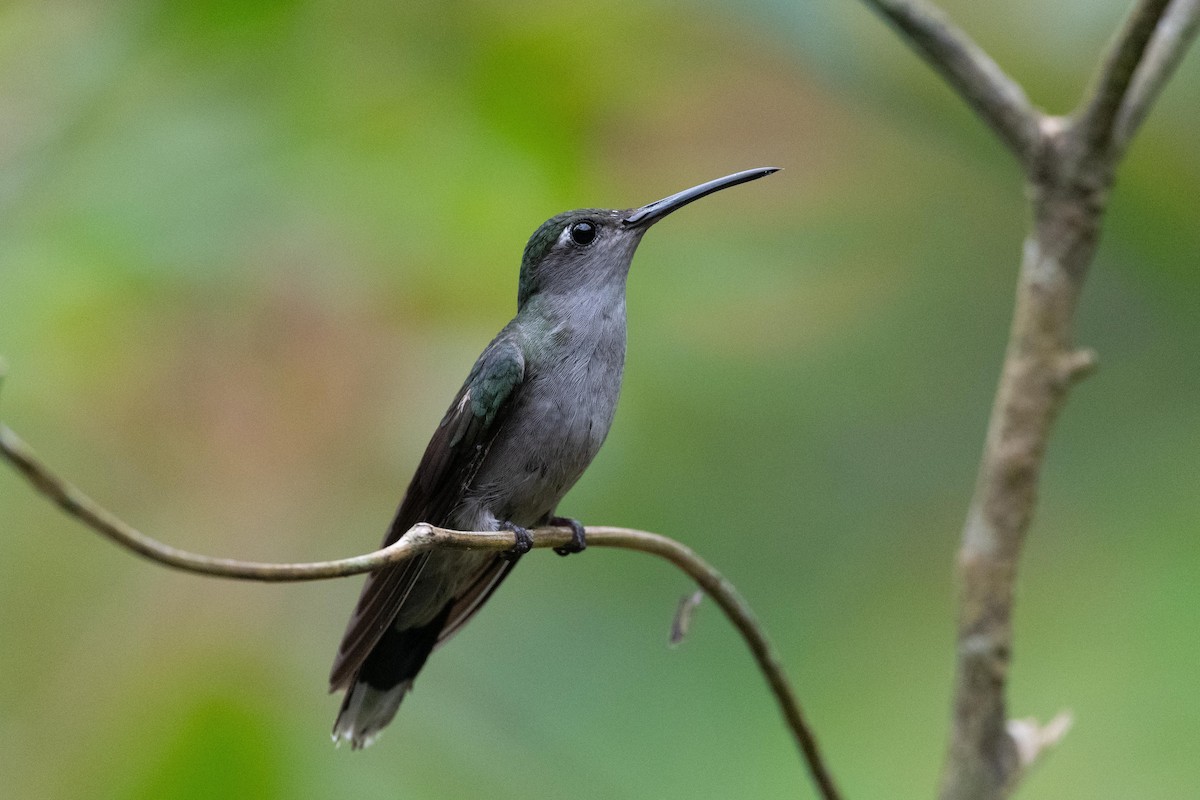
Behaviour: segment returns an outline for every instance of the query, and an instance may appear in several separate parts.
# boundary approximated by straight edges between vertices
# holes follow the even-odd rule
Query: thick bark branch
[[[950,85],[1026,167],[1034,156],[1038,138],[1039,113],[1029,102],[1023,90],[964,32],[953,24],[938,7],[915,0],[863,0],[894,27],[917,53]]]
[[[999,800],[1010,795],[1036,756],[1065,734],[1068,716],[1045,727],[1007,721],[1005,691],[1012,650],[1012,613],[1019,557],[1035,511],[1040,470],[1053,424],[1071,386],[1094,368],[1095,355],[1073,345],[1073,320],[1082,287],[1094,255],[1116,165],[1123,150],[1196,33],[1199,1],[1139,0],[1112,43],[1080,110],[1068,120],[1043,116],[1031,108],[1022,91],[967,36],[950,25],[938,9],[911,0],[865,0],[893,24],[1025,164],[1034,217],[1020,270],[1012,328],[958,557],[959,597],[958,648],[951,731],[941,789],[942,800]]]
[[[1025,769],[1010,733],[1004,693],[1012,651],[1012,612],[1019,556],[1034,513],[1040,471],[1051,428],[1071,385],[1091,368],[1092,356],[1072,346],[1072,319],[1099,230],[1099,208],[1082,214],[1078,200],[1051,192],[1038,199],[1036,226],[1027,242],[1018,285],[1013,324],[974,493],[963,534],[958,560],[959,594],[958,653],[950,740],[941,794],[943,800],[1007,797]]]
[[[0,422],[0,457],[9,462],[32,486],[77,520],[119,545],[154,562],[180,570],[208,576],[274,582],[315,580],[342,577],[377,570],[435,548],[509,550],[517,544],[514,532],[465,532],[439,528],[422,523],[413,527],[394,544],[368,554],[329,561],[280,564],[244,561],[199,555],[164,544],[131,527],[56,474],[10,429]],[[685,545],[658,534],[618,527],[588,527],[586,531],[588,546],[619,548],[660,556],[689,576],[721,609],[740,634],[764,676],[823,800],[839,800],[839,793],[778,656],[748,604],[728,580]],[[571,542],[570,528],[546,527],[531,531],[534,548],[560,547]]]
[[[1151,106],[1175,71],[1200,29],[1200,0],[1173,0],[1159,21],[1144,57],[1137,69],[1117,116],[1113,138],[1113,147],[1122,152],[1126,148],[1145,118]]]

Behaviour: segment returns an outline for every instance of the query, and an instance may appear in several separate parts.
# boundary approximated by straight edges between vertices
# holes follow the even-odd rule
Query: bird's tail
[[[406,681],[388,690],[379,690],[363,681],[356,681],[346,693],[341,709],[334,726],[332,736],[335,743],[340,746],[343,741],[348,741],[353,749],[361,749],[373,743],[381,731],[394,718],[404,694],[412,687],[412,681]]]
[[[440,614],[427,624],[402,630],[388,629],[368,656],[347,690],[332,733],[335,744],[349,742],[353,749],[361,749],[373,743],[380,733],[393,719],[404,696],[412,687],[414,681],[436,644],[450,609],[448,605]]]

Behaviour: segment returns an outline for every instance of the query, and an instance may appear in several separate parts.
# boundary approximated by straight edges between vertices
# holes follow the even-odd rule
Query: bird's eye
[[[588,221],[581,221],[572,225],[570,229],[570,235],[573,242],[578,245],[585,246],[589,244],[595,239],[597,232],[596,225]]]

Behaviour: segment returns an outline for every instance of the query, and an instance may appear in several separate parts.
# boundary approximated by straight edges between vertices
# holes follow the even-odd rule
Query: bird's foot
[[[513,563],[523,555],[531,550],[533,545],[533,539],[529,530],[523,527],[510,522],[503,522],[500,526],[502,530],[507,530],[511,531],[515,534],[516,540],[514,547],[512,549],[501,552],[500,557]]]
[[[555,553],[561,556],[565,556],[581,552],[587,547],[584,527],[578,520],[571,518],[554,516],[548,520],[548,524],[554,526],[565,526],[570,527],[573,536],[569,544],[553,548]]]

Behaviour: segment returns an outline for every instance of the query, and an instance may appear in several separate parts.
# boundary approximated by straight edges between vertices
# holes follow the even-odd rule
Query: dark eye
[[[570,229],[571,240],[578,245],[585,246],[589,244],[595,239],[597,231],[595,224],[588,221],[581,221],[572,225]]]

